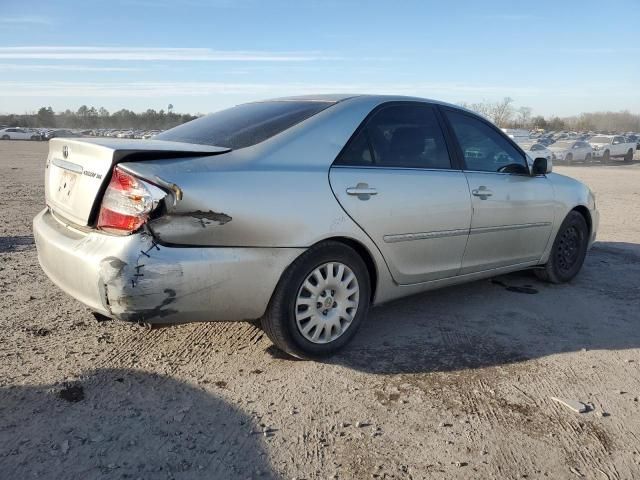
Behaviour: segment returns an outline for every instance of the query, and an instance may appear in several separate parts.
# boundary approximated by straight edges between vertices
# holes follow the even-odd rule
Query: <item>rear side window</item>
[[[214,113],[173,128],[154,137],[155,139],[188,143],[210,145],[234,149],[240,149],[257,144],[307,119],[334,104],[334,102],[306,101],[270,101],[244,104]]]
[[[405,105],[392,105],[384,107],[375,113],[352,140],[335,163],[336,165],[445,169],[451,168],[451,163],[443,135],[433,108],[429,105],[407,104]]]

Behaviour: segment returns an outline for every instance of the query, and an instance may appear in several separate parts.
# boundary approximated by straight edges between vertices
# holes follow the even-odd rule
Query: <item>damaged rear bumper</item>
[[[59,288],[97,312],[120,320],[155,323],[179,323],[197,321],[236,321],[260,318],[264,313],[272,293],[283,271],[304,249],[295,248],[171,247],[157,244],[151,235],[143,233],[122,237],[93,232],[81,232],[61,223],[52,213],[45,209],[35,217],[33,225],[39,261],[46,274]]]

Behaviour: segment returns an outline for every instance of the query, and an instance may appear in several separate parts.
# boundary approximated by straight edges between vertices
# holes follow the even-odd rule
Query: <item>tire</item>
[[[8,135],[4,135],[0,138],[2,138],[2,140],[10,140],[10,136]]]
[[[572,154],[568,154],[565,158],[565,161],[567,165],[571,165],[573,158]]]
[[[40,137],[36,136],[31,136],[30,140],[31,139],[33,141],[41,140],[40,139]]]
[[[625,154],[624,158],[624,162],[627,163],[631,163],[633,160],[634,153],[632,149],[629,149],[627,153]]]
[[[591,164],[592,162],[592,158],[591,154],[587,154],[585,157],[585,159],[584,163],[587,164]]]
[[[573,279],[581,269],[586,255],[589,238],[589,232],[586,220],[583,215],[576,211],[571,211],[567,216],[561,225],[554,241],[548,262],[542,268],[533,270],[539,279],[556,284],[564,283]]]
[[[608,150],[604,152],[602,159],[602,163],[607,164],[609,163],[610,159],[610,153]]]
[[[293,356],[302,359],[316,359],[329,356],[345,346],[354,336],[367,315],[370,303],[371,291],[369,273],[363,260],[355,250],[339,242],[327,241],[311,247],[293,262],[283,274],[274,292],[266,312],[261,321],[261,327],[276,347]],[[343,307],[347,303],[356,301],[356,307]],[[326,301],[335,304],[324,310]],[[313,292],[306,287],[309,286],[319,288]],[[342,282],[337,281],[342,271]],[[316,341],[312,341],[313,336],[319,336]],[[357,293],[349,293],[356,287]],[[329,276],[329,267],[334,270]],[[321,275],[321,281],[317,280],[317,275]],[[341,315],[350,315],[350,319]],[[340,266],[347,267],[340,271]],[[333,318],[333,326],[329,325]],[[342,303],[343,309],[337,304]],[[312,280],[317,282],[314,286]]]

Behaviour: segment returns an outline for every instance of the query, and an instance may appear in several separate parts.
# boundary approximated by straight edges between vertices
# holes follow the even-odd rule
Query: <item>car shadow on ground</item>
[[[80,382],[69,385],[17,386],[0,388],[0,462],[2,478],[164,478],[274,478],[279,478],[271,469],[263,444],[263,432],[244,414],[221,399],[197,387],[160,375],[125,369],[108,369],[89,372]]]
[[[598,242],[591,251],[581,273],[570,284],[554,285],[539,281],[530,270],[433,291],[403,299],[373,309],[368,320],[348,347],[330,361],[364,372],[382,374],[439,372],[478,368],[508,364],[565,352],[599,349],[619,350],[640,347],[640,330],[638,326],[640,307],[640,245],[614,242]]]
[[[31,249],[35,247],[33,235],[24,235],[22,236],[0,236],[0,253],[5,253],[17,251],[21,251]]]

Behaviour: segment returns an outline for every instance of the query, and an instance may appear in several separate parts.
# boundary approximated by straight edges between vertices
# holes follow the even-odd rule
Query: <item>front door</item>
[[[444,110],[459,145],[459,153],[464,159],[464,173],[467,178],[472,201],[473,213],[469,238],[462,264],[461,274],[470,273],[539,260],[549,240],[554,219],[553,190],[549,180],[544,176],[530,176],[526,156],[492,125],[471,115],[451,110]]]
[[[459,272],[471,222],[471,203],[465,175],[460,169],[453,169],[436,110],[430,104],[414,102],[395,102],[379,108],[359,130],[336,161],[330,171],[331,186],[340,204],[373,240],[383,255],[396,282],[400,284],[411,284],[453,276]]]

